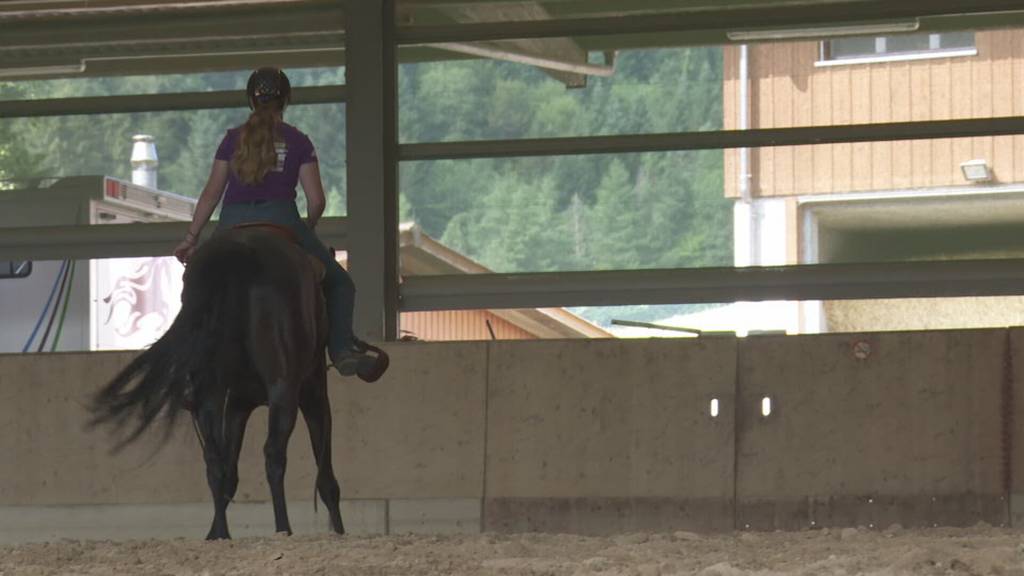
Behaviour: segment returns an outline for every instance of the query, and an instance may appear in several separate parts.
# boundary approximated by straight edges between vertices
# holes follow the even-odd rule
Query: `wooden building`
[[[610,333],[563,308],[539,308],[508,310],[455,310],[401,313],[400,321],[402,338],[435,341],[498,339],[496,340],[606,338],[615,337]],[[415,224],[408,223],[400,225],[400,266],[402,275],[470,274],[492,272],[489,269],[427,235]]]
[[[821,145],[724,151],[725,195],[736,200],[737,264],[771,265],[809,263],[1003,257],[1024,255],[1024,135],[995,137]],[[776,42],[724,48],[724,129],[771,128],[1017,116],[1024,115],[1024,29],[843,38],[827,41]],[[1024,324],[1024,300],[1017,298],[958,299],[815,303],[801,308],[803,331],[928,328]]]

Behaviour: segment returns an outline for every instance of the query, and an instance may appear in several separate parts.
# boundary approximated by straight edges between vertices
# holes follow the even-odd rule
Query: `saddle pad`
[[[299,240],[295,233],[290,229],[284,226],[270,222],[249,222],[232,226],[232,229],[262,229],[276,234],[295,244],[299,244]]]
[[[299,240],[295,233],[290,229],[284,226],[270,222],[250,222],[235,225],[231,229],[259,229],[276,234],[284,238],[288,241],[296,245],[300,244]],[[326,269],[323,263],[317,258],[311,254],[307,254],[311,266],[315,276],[319,282],[323,281],[326,273]]]

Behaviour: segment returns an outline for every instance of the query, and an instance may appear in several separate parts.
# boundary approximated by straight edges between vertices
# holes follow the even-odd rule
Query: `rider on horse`
[[[329,324],[328,353],[334,368],[343,376],[360,375],[380,371],[379,359],[365,353],[367,346],[354,336],[352,324],[355,296],[355,286],[350,276],[334,258],[333,253],[315,236],[314,229],[325,207],[325,198],[314,146],[306,134],[283,121],[283,113],[290,100],[290,82],[282,70],[267,67],[256,70],[248,79],[247,96],[252,113],[245,124],[228,130],[217,151],[208,181],[197,203],[192,223],[184,240],[174,251],[175,257],[186,263],[195,249],[202,229],[223,197],[223,205],[217,230],[221,231],[243,224],[257,222],[275,224],[289,229],[303,249],[324,264],[326,269],[324,287]],[[307,202],[307,217],[304,223],[295,205],[296,183],[301,183]]]

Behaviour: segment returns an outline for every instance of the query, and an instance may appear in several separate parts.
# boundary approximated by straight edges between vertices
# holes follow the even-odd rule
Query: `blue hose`
[[[64,260],[54,282],[45,306],[39,317],[31,334],[22,351],[22,353],[28,352],[32,342],[35,338],[42,323],[51,305],[58,286],[68,264],[68,260]]]

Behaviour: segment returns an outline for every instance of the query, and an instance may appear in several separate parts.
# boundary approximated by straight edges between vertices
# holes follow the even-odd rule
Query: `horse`
[[[330,527],[335,533],[345,534],[339,505],[340,491],[331,462],[331,415],[327,390],[325,347],[327,335],[327,320],[318,271],[308,255],[295,243],[268,227],[247,227],[222,231],[196,249],[185,272],[181,310],[166,333],[138,356],[92,398],[92,425],[110,425],[123,434],[114,451],[134,441],[161,417],[166,421],[165,442],[179,413],[190,411],[205,460],[207,480],[214,504],[214,518],[206,539],[230,539],[226,511],[238,486],[238,460],[247,421],[256,406],[269,406],[269,427],[264,449],[267,479],[272,497],[276,532],[291,535],[284,492],[287,445],[300,410],[307,424],[317,467],[316,490],[328,510]],[[361,342],[363,349],[370,348],[387,358],[379,349]],[[367,381],[380,374],[359,375]]]

